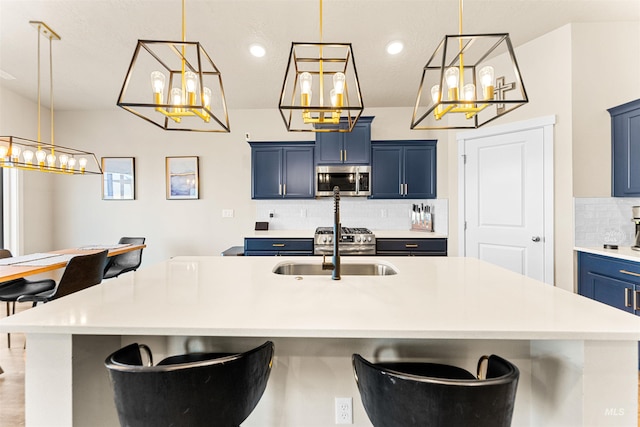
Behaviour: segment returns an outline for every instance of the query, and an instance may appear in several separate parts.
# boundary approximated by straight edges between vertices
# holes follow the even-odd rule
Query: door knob
[[[540,242],[541,240],[542,239],[538,236],[533,236],[532,239],[533,242]]]

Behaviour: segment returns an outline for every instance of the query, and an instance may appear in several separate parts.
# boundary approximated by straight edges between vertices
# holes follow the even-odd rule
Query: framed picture
[[[166,157],[166,199],[199,199],[198,156],[185,157]]]
[[[102,187],[102,200],[135,200],[135,159],[132,157],[101,157],[101,164],[103,172]]]

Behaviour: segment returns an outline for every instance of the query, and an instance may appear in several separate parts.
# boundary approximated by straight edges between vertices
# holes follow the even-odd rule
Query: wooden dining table
[[[59,260],[54,259],[56,255],[87,255],[99,252],[103,250],[108,250],[108,257],[110,257],[129,252],[146,248],[146,244],[115,244],[113,245],[93,245],[82,247],[57,250],[44,253],[45,254],[51,255],[51,262],[44,262],[45,265],[21,265],[20,263],[9,265],[0,265],[0,283],[15,279],[37,274],[44,273],[66,267],[70,257],[63,257]],[[48,259],[43,255],[42,259]],[[6,258],[3,260],[9,260],[12,258]]]

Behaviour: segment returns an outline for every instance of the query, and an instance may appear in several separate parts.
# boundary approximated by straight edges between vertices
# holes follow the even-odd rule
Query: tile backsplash
[[[411,226],[411,210],[413,204],[423,204],[432,206],[434,222],[434,232],[448,235],[448,199],[410,200],[376,200],[353,197],[343,197],[340,201],[340,214],[341,224],[346,227],[364,227],[372,229],[397,230],[408,230]],[[319,226],[331,226],[333,222],[333,198],[321,198],[312,200],[256,200],[256,221],[269,221],[269,229],[294,230],[314,229]],[[272,211],[273,217],[268,216]]]
[[[576,246],[600,246],[605,243],[611,243],[623,245],[632,245],[635,239],[635,226],[632,220],[632,206],[640,206],[640,199],[636,198],[574,198],[575,236],[574,242]]]

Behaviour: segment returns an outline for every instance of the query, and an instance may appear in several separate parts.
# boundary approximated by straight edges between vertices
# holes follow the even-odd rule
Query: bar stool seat
[[[416,426],[436,426],[449,427],[462,426],[485,427],[506,427],[511,425],[519,372],[518,367],[495,355],[481,357],[478,363],[478,375],[476,376],[461,368],[449,365],[432,363],[405,363],[401,362],[379,363],[371,363],[358,354],[354,354],[352,358],[355,377],[363,405],[370,420],[375,427]]]
[[[203,426],[238,427],[254,410],[265,390],[273,361],[274,344],[268,340],[263,345],[243,353],[197,353],[168,357],[153,367],[151,350],[145,345],[131,344],[109,355],[105,361],[113,388],[115,404],[121,426],[139,427],[174,426]],[[148,365],[143,367],[141,349],[147,353]]]

